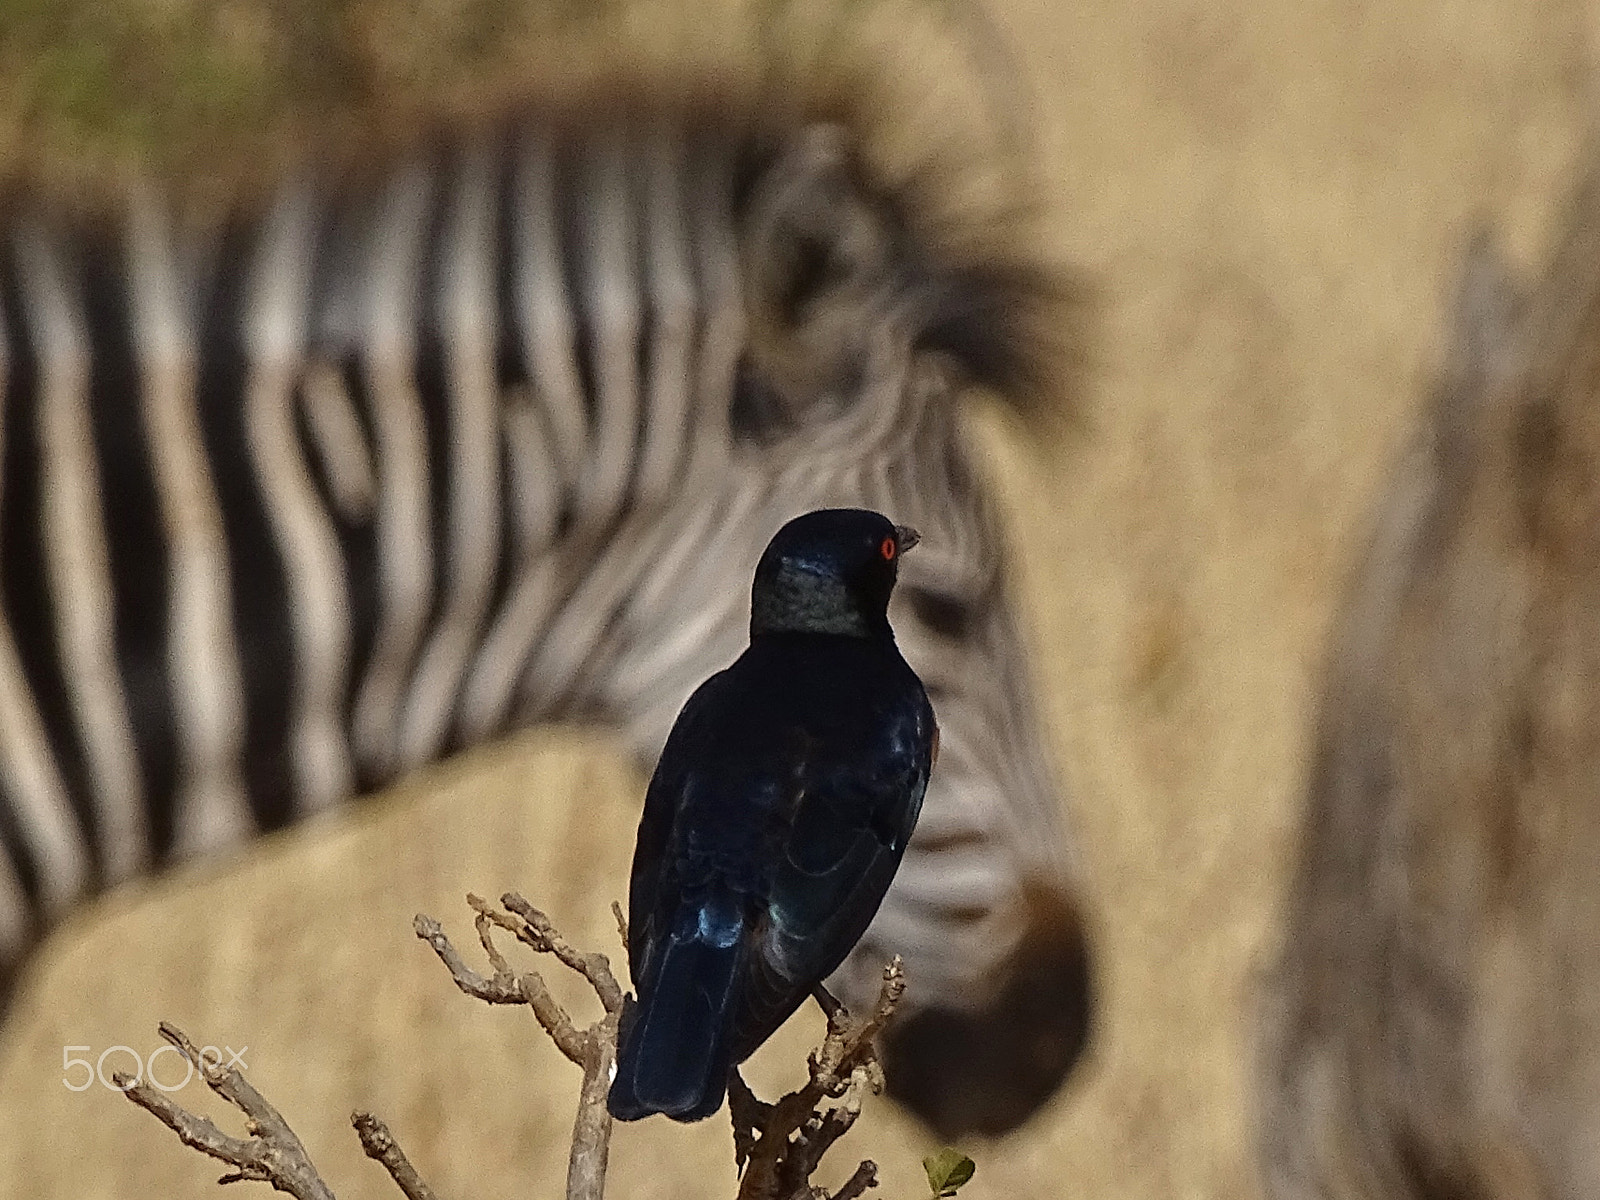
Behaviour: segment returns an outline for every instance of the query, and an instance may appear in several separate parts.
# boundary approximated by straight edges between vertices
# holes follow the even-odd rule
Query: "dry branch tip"
[[[129,1100],[167,1125],[187,1145],[234,1168],[218,1182],[263,1181],[299,1200],[333,1200],[333,1194],[319,1176],[302,1144],[278,1111],[234,1067],[207,1058],[180,1029],[164,1021],[158,1026],[160,1035],[191,1063],[207,1086],[245,1115],[248,1133],[243,1139],[226,1134],[208,1119],[181,1108],[154,1086],[119,1075],[114,1079]]]
[[[882,1072],[876,1058],[875,1038],[893,1014],[905,988],[903,966],[898,956],[885,968],[877,1002],[868,1018],[854,1024],[846,1008],[819,987],[817,1001],[828,1016],[828,1031],[821,1046],[808,1057],[808,1082],[770,1105],[756,1099],[736,1072],[729,1079],[729,1106],[734,1129],[735,1161],[743,1170],[738,1200],[804,1200],[827,1195],[808,1183],[828,1149],[853,1126],[860,1113],[863,1095],[882,1091]],[[876,1166],[863,1160],[852,1177],[828,1200],[854,1200],[876,1185]]]
[[[436,1200],[435,1195],[414,1169],[395,1140],[384,1122],[369,1112],[355,1111],[351,1119],[365,1154],[383,1167],[408,1200]]]

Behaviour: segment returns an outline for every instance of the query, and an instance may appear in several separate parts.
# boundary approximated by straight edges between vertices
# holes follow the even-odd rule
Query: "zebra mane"
[[[966,378],[1032,419],[1051,417],[1073,393],[1082,293],[1074,278],[1040,258],[1032,229],[1039,205],[1031,180],[1020,74],[975,6],[919,0],[587,0],[477,0],[466,4],[417,5],[395,0],[278,0],[268,6],[179,0],[159,6],[58,0],[48,21],[19,18],[0,33],[0,139],[0,183],[9,197],[41,200],[81,221],[124,210],[128,189],[154,184],[190,224],[218,224],[262,206],[284,179],[307,174],[358,183],[402,160],[526,122],[576,137],[639,121],[705,132],[738,149],[756,171],[800,128],[825,121],[849,135],[856,181],[903,247],[905,298],[918,315],[919,347],[946,355]]]

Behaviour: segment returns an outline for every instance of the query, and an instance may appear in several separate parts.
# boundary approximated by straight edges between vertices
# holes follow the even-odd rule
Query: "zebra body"
[[[778,138],[669,117],[566,128],[525,113],[367,174],[304,169],[269,198],[206,225],[184,223],[156,189],[134,190],[123,212],[91,219],[59,215],[20,192],[8,207],[0,248],[0,976],[60,913],[93,892],[176,859],[241,843],[515,725],[581,717],[615,725],[641,757],[654,756],[687,692],[742,647],[750,569],[772,531],[799,511],[842,503],[876,508],[924,532],[894,622],[939,711],[945,747],[917,837],[879,919],[837,981],[849,1000],[868,994],[888,953],[905,955],[917,1011],[1015,1026],[1008,987],[1048,997],[990,1097],[944,1102],[914,1052],[890,1072],[919,1083],[896,1089],[938,1125],[1005,1128],[1051,1092],[1082,1043],[1086,983],[1072,882],[1005,590],[998,527],[962,452],[954,400],[962,382],[986,369],[957,320],[1030,298],[929,260],[889,199],[869,191],[839,129],[795,128]]]

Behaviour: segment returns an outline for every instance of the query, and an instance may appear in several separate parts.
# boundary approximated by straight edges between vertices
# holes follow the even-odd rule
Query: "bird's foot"
[[[728,1102],[733,1131],[736,1167],[741,1173],[758,1140],[759,1131],[765,1127],[771,1117],[774,1106],[758,1099],[743,1080],[737,1069],[730,1071],[728,1083]]]
[[[822,985],[818,984],[813,990],[812,996],[822,1010],[831,1029],[838,1028],[842,1029],[848,1022],[849,1014],[844,1004],[835,997]]]

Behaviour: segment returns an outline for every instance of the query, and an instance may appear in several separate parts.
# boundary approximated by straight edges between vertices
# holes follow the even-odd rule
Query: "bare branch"
[[[869,1188],[876,1187],[878,1183],[876,1163],[871,1160],[863,1160],[857,1169],[841,1188],[829,1200],[858,1200]]]
[[[414,1169],[383,1122],[371,1113],[356,1111],[351,1119],[365,1153],[383,1166],[408,1200],[436,1200],[435,1195]]]
[[[420,913],[414,920],[414,928],[419,938],[429,943],[449,971],[454,982],[463,993],[491,1004],[529,1006],[544,1029],[565,1056],[579,1066],[583,1066],[583,1041],[571,1019],[549,991],[541,976],[536,973],[515,975],[492,942],[491,927],[498,925],[517,935],[523,927],[504,915],[487,909],[479,897],[468,895],[468,901],[477,911],[476,925],[480,941],[494,969],[494,975],[486,977],[467,966],[436,920]]]
[[[507,893],[501,897],[501,904],[527,922],[527,930],[516,932],[519,939],[538,951],[552,953],[562,963],[589,981],[607,1013],[620,1013],[622,1006],[622,991],[611,970],[608,957],[600,953],[582,954],[566,942],[545,915],[516,893]]]
[[[523,1004],[527,1001],[517,984],[517,980],[507,972],[503,976],[498,969],[493,977],[485,977],[472,970],[449,941],[438,922],[432,918],[419,913],[414,920],[414,930],[419,938],[429,943],[446,967],[457,986],[463,993],[491,1004]]]
[[[570,1155],[567,1187],[569,1200],[599,1200],[603,1195],[608,1164],[609,1142],[612,1120],[607,1104],[607,1094],[615,1067],[620,1013],[608,1012],[604,1018],[586,1031],[584,1073],[577,1113],[575,1117]]]
[[[486,975],[469,966],[434,919],[419,914],[414,930],[433,949],[460,991],[490,1004],[527,1004],[562,1054],[581,1067],[583,1075],[568,1164],[567,1200],[603,1200],[612,1120],[605,1102],[615,1067],[624,996],[604,954],[580,952],[567,942],[543,913],[516,894],[502,896],[503,911],[469,895],[479,940],[493,973]],[[845,1008],[819,987],[817,998],[829,1018],[826,1039],[808,1059],[809,1081],[771,1105],[757,1099],[734,1071],[727,1086],[737,1162],[743,1171],[738,1200],[858,1200],[878,1184],[876,1164],[866,1159],[832,1195],[809,1182],[824,1155],[856,1122],[865,1093],[882,1091],[882,1074],[875,1056],[874,1039],[891,1016],[906,984],[898,957],[885,970],[878,1002],[866,1020],[854,1025]],[[219,1182],[262,1181],[301,1200],[335,1200],[282,1116],[234,1069],[205,1058],[182,1032],[163,1022],[160,1033],[192,1063],[210,1088],[246,1115],[248,1137],[225,1135],[212,1121],[183,1110],[152,1086],[115,1077],[129,1098],[172,1128],[184,1143],[233,1167]],[[596,1022],[581,1030],[555,1001],[539,972],[515,972],[494,943],[496,929],[508,932],[538,953],[549,954],[588,982],[605,1010]],[[383,1166],[407,1200],[436,1200],[380,1119],[358,1111],[351,1118],[366,1155]],[[626,925],[619,906],[612,907],[625,941]]]
[[[733,1119],[736,1162],[745,1167],[738,1200],[806,1200],[825,1195],[808,1183],[828,1149],[855,1124],[865,1092],[881,1093],[883,1081],[874,1046],[875,1038],[892,1015],[906,985],[901,961],[897,956],[885,969],[878,1000],[870,1017],[853,1027],[845,1008],[830,996],[831,1009],[819,998],[828,1014],[829,1031],[821,1047],[808,1059],[808,1083],[769,1106],[755,1099],[735,1072],[729,1083],[730,1111]],[[876,1167],[864,1161],[834,1200],[854,1200],[876,1183]]]
[[[569,1158],[567,1200],[601,1200],[607,1168],[612,1119],[605,1103],[615,1063],[623,994],[603,953],[583,954],[566,941],[546,915],[513,892],[501,897],[502,913],[477,896],[468,895],[481,945],[495,973],[488,979],[467,967],[436,921],[419,914],[414,923],[418,936],[430,944],[462,991],[491,1003],[526,1003],[560,1052],[584,1071]],[[536,972],[515,973],[494,944],[492,932],[498,927],[539,953],[548,953],[588,982],[605,1009],[602,1018],[581,1031],[551,994],[542,976]],[[620,922],[620,908],[612,906]]]
[[[212,1121],[179,1108],[157,1089],[145,1083],[133,1083],[120,1074],[114,1080],[133,1103],[147,1110],[174,1131],[183,1143],[236,1168],[218,1181],[223,1184],[248,1180],[262,1181],[301,1200],[334,1200],[333,1193],[320,1178],[296,1135],[276,1110],[233,1068],[206,1058],[181,1031],[164,1021],[159,1028],[162,1037],[180,1051],[193,1065],[210,1088],[245,1114],[250,1137],[237,1138],[223,1133]]]

